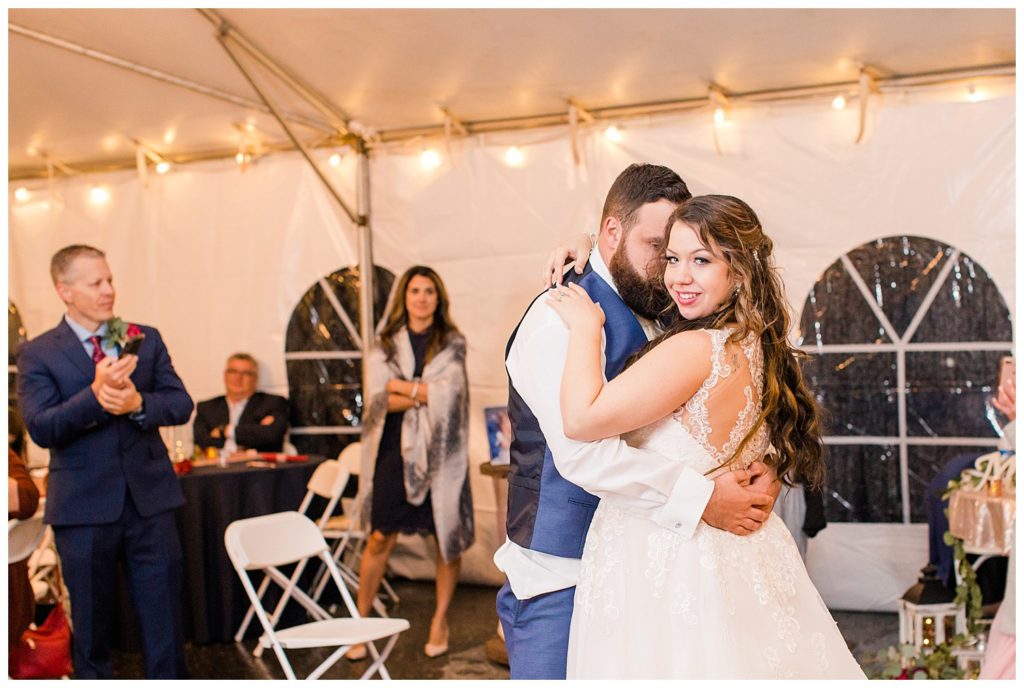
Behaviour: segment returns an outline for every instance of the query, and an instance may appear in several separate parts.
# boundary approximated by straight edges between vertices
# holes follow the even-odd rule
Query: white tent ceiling
[[[861,63],[871,64],[886,76],[1015,63],[1014,9],[800,10],[593,10],[227,9],[220,14],[274,59],[323,94],[349,117],[378,132],[442,123],[441,104],[464,122],[566,112],[569,97],[588,108],[703,97],[710,81],[736,93],[855,81]],[[119,10],[13,9],[9,10],[9,172],[16,177],[45,167],[44,153],[70,165],[133,159],[137,140],[167,155],[231,149],[239,144],[238,122],[251,121],[269,144],[286,139],[270,115],[144,76],[26,36],[20,28],[37,32],[255,101],[255,94],[216,39],[213,24],[193,9]],[[290,112],[324,120],[309,106],[268,80],[272,96]],[[299,126],[298,133],[310,143],[324,132]]]

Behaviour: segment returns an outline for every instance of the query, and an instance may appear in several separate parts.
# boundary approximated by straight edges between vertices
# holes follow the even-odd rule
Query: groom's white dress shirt
[[[714,488],[713,482],[680,462],[652,451],[630,447],[618,437],[592,442],[573,441],[564,435],[560,407],[560,386],[568,348],[569,330],[542,296],[533,303],[521,323],[506,361],[506,367],[512,384],[537,418],[559,473],[566,479],[601,499],[608,499],[620,508],[644,514],[656,523],[685,537],[692,537]],[[521,600],[577,585],[580,559],[556,556],[524,548],[507,539],[494,555],[494,563],[507,575],[513,594]],[[598,252],[594,251],[590,258],[591,268],[615,290],[609,270]],[[649,340],[657,334],[654,324],[638,318]],[[604,336],[602,332],[602,370],[604,366]]]

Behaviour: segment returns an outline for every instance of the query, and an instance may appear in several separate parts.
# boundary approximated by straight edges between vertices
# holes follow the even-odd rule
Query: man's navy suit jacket
[[[183,495],[158,427],[186,424],[194,404],[174,369],[158,330],[139,325],[145,335],[131,379],[144,400],[142,420],[108,414],[101,406],[90,388],[96,367],[70,326],[62,319],[58,326],[21,346],[18,356],[18,402],[31,438],[40,446],[51,450],[44,521],[55,526],[113,524],[121,515],[128,492],[141,516],[148,517],[183,505]]]

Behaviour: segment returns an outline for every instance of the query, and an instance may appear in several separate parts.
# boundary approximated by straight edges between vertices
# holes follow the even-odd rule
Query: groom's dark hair
[[[617,217],[627,233],[635,223],[637,211],[643,205],[664,199],[679,204],[691,198],[691,194],[682,178],[669,168],[659,165],[635,163],[627,167],[615,180],[608,192],[602,212],[601,223],[602,228],[606,219],[611,216]]]

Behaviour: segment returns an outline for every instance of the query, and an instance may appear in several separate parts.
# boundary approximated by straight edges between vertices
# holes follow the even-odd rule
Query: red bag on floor
[[[71,648],[71,632],[62,606],[59,600],[42,625],[36,629],[27,629],[16,645],[11,648],[9,659],[9,677],[16,679],[55,679],[72,673]]]

